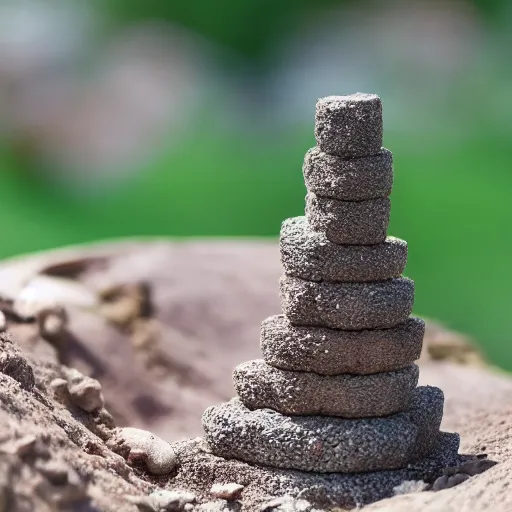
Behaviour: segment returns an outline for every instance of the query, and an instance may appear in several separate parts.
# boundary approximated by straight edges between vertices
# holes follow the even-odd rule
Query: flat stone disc
[[[268,364],[277,368],[307,372],[314,372],[325,375],[335,375],[346,373],[362,375],[396,370],[407,366],[419,358],[421,354],[425,325],[423,320],[412,317],[393,328],[351,331],[313,327],[294,327],[284,315],[277,315],[266,319],[261,326],[260,344],[264,359]]]
[[[402,468],[412,462],[428,455],[433,449],[438,438],[443,411],[444,396],[440,389],[433,387],[419,387],[414,391],[409,410],[382,418],[360,419],[345,419],[323,416],[286,416],[269,409],[250,410],[236,398],[227,403],[208,408],[203,415],[202,421],[208,443],[214,455],[285,469],[293,469],[325,473],[336,472],[360,472]]]
[[[379,244],[385,241],[390,217],[390,202],[389,198],[383,198],[364,201],[342,201],[318,196],[312,192],[308,192],[306,199],[306,216],[309,224],[314,231],[323,232],[328,240],[336,244],[365,245]]]
[[[393,161],[392,154],[389,150],[382,148],[378,154],[366,157],[346,159],[324,153],[319,147],[314,147],[307,152],[304,160],[303,171],[305,182],[307,189],[321,196],[342,200],[356,201],[388,197],[392,191],[393,179]]]
[[[415,363],[399,370],[368,375],[321,375],[311,372],[303,372],[283,370],[270,366],[262,360],[254,360],[238,365],[233,374],[234,387],[242,403],[250,409],[268,408],[287,415],[319,415],[349,418],[364,418],[384,416],[407,410],[412,394],[418,382],[419,370]]]
[[[408,481],[423,481],[431,483],[442,474],[445,468],[459,466],[468,458],[458,455],[459,439],[458,434],[442,432],[439,437],[433,450],[429,456],[409,464],[403,469],[399,469],[358,473],[320,473],[272,468],[263,465],[249,464],[240,460],[223,458],[210,453],[209,448],[204,438],[197,438],[171,444],[173,448],[180,456],[180,463],[173,481],[174,487],[190,490],[205,501],[211,500],[211,488],[214,483],[235,481],[245,486],[242,499],[243,511],[249,502],[252,510],[262,510],[271,499],[286,496],[308,500],[315,510],[354,509],[358,510],[363,506],[393,496],[395,488]]]
[[[332,283],[307,281],[283,275],[280,280],[280,293],[282,309],[292,325],[301,326],[316,326],[350,330],[390,328],[406,321],[412,311],[414,296],[414,282],[407,278],[401,277],[383,281],[368,283]]]
[[[377,281],[398,277],[402,274],[406,265],[408,248],[406,242],[394,237],[387,237],[383,243],[372,245],[339,245],[329,241],[324,233],[312,230],[305,217],[295,217],[284,221],[281,228],[280,245],[281,261],[286,274],[292,276],[312,281],[354,282]]]
[[[315,119],[315,136],[318,146],[326,153],[343,157],[349,158],[373,155],[379,152],[382,145],[383,122],[382,117],[382,104],[380,98],[374,94],[357,93],[352,95],[342,96],[331,96],[322,98],[317,101]]]

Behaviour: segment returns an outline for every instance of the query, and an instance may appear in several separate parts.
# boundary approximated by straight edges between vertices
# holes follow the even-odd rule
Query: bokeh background
[[[395,153],[395,180],[390,233],[409,241],[410,255],[407,274],[417,282],[416,313],[440,319],[452,327],[473,334],[494,362],[512,371],[511,315],[512,189],[512,4],[505,0],[414,1],[270,0],[82,0],[0,0],[0,257],[105,238],[139,235],[276,237],[282,219],[303,213],[305,192],[301,172],[303,153],[314,144],[313,130],[314,108],[317,97],[358,91],[379,93],[384,103],[385,145]]]

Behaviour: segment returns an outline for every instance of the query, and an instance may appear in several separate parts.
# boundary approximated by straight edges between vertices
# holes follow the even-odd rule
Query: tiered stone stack
[[[285,273],[279,282],[284,315],[273,316],[262,323],[261,337],[262,359],[241,364],[234,372],[234,384],[239,397],[226,404],[208,408],[203,418],[206,439],[214,455],[287,470],[340,474],[402,469],[429,457],[443,444],[446,457],[455,457],[458,447],[458,435],[440,433],[444,397],[442,391],[433,387],[417,387],[419,370],[414,361],[420,357],[425,322],[411,316],[415,283],[401,275],[408,259],[406,241],[387,236],[393,175],[392,153],[382,147],[382,106],[378,95],[359,94],[324,98],[317,102],[315,133],[317,146],[306,153],[303,170],[307,189],[306,217],[289,218],[282,224],[280,250]]]

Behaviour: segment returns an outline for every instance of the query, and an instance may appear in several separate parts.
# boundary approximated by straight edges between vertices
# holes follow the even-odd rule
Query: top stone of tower
[[[323,152],[345,158],[353,158],[378,154],[381,149],[383,125],[382,118],[382,106],[381,99],[375,94],[356,93],[352,95],[342,96],[331,96],[319,99],[316,105],[315,130],[315,137],[318,145]]]

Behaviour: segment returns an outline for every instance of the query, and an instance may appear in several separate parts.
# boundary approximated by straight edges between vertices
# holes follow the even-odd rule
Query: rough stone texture
[[[264,359],[269,365],[286,370],[293,370],[328,375],[335,375],[343,373],[358,374],[362,375],[395,370],[405,367],[420,357],[425,324],[423,320],[412,317],[393,328],[355,331],[338,330],[313,327],[293,327],[284,315],[275,315],[263,321],[261,328],[260,343]]]
[[[380,151],[382,144],[382,134],[383,128],[381,99],[376,95],[370,94],[357,93],[352,95],[342,96],[330,96],[319,99],[316,105],[315,128],[315,136],[318,146],[326,153],[347,158],[374,155]]]
[[[33,370],[32,368],[25,358],[17,351],[13,351],[11,352],[4,352],[0,353],[0,372],[10,377],[18,382],[23,389],[30,391],[35,387],[35,380]]]
[[[75,369],[72,369],[65,373],[67,380],[67,386],[70,398],[77,406],[91,413],[100,409],[104,406],[104,400],[100,383],[95,379],[83,375]]]
[[[351,330],[389,328],[404,322],[408,318],[412,311],[414,297],[414,282],[407,278],[394,278],[390,280],[370,283],[331,283],[307,281],[284,275],[280,280],[280,293],[283,312],[294,326],[317,326]]]
[[[355,202],[351,201],[341,201],[318,196],[312,192],[308,192],[306,199],[306,217],[313,230],[325,233],[327,239],[332,242],[338,244],[363,245],[379,244],[385,241],[390,217],[390,200],[386,198]]]
[[[34,369],[35,385],[29,388],[23,385],[12,376],[0,373],[0,510],[8,512],[50,511],[111,512],[137,512],[136,508],[129,505],[123,497],[129,494],[145,494],[152,486],[134,475],[132,470],[121,457],[112,452],[105,446],[103,438],[109,435],[109,429],[99,416],[94,417],[71,405],[64,405],[53,399],[52,394],[47,392],[45,382],[53,380],[60,374],[59,364],[51,364],[42,358],[35,359],[23,352],[8,333],[0,334],[0,352],[9,356],[16,355],[29,360]]]
[[[41,253],[0,263],[0,292],[14,292],[34,274],[52,265],[68,269],[81,260],[85,271],[75,278],[95,289],[118,283],[147,282],[152,288],[161,330],[160,349],[164,359],[172,362],[164,374],[145,367],[137,352],[132,353],[130,335],[113,327],[97,316],[70,310],[70,338],[67,346],[68,364],[100,379],[109,409],[122,425],[141,426],[170,441],[201,434],[200,417],[206,406],[228,399],[233,393],[230,371],[237,363],[260,355],[256,342],[261,321],[279,308],[275,285],[281,271],[277,243],[262,241],[169,242],[161,240],[106,243]],[[61,376],[56,350],[37,334],[36,324],[18,324],[7,318],[15,343],[0,337],[0,352],[21,351],[32,368],[38,386],[28,393],[16,380],[0,373],[0,438],[8,439],[15,424],[24,434],[34,434],[54,459],[63,458],[85,479],[84,491],[94,499],[88,510],[107,512],[139,512],[127,499],[128,495],[148,495],[159,488],[195,491],[201,503],[211,501],[210,488],[215,483],[237,482],[245,486],[240,504],[242,512],[256,512],[263,503],[285,494],[307,496],[323,510],[371,502],[394,494],[392,488],[406,480],[423,479],[432,483],[444,467],[459,464],[446,457],[427,471],[402,470],[344,476],[340,474],[318,475],[298,471],[270,470],[234,460],[226,461],[205,452],[207,446],[200,442],[197,450],[180,453],[177,476],[159,478],[130,467],[92,432],[91,416],[78,409],[69,411],[54,399],[49,383]],[[446,397],[443,430],[460,432],[462,441],[461,453],[485,454],[500,464],[456,487],[439,492],[423,492],[394,497],[371,506],[370,511],[416,512],[511,512],[510,482],[512,478],[512,378],[506,372],[499,372],[466,356],[462,336],[428,321],[425,337],[425,359],[421,361],[420,383],[442,387]],[[5,454],[12,441],[0,442],[0,491],[12,507],[23,505],[27,511],[54,510],[55,487],[47,487],[31,457]],[[436,361],[431,360],[431,342],[436,346]],[[440,454],[452,454],[447,447],[441,447]],[[97,361],[97,370],[89,370],[92,361]],[[16,446],[23,450],[26,442],[17,441]],[[50,495],[38,493],[50,488]],[[59,490],[68,492],[69,483]]]
[[[417,384],[419,371],[415,364],[396,371],[366,375],[319,375],[315,373],[284,370],[273,368],[260,359],[243,363],[236,368],[233,375],[235,389],[242,403],[250,409],[268,408],[287,415],[320,415],[350,418],[363,418],[384,416],[403,411],[408,407],[413,391]]]
[[[203,415],[203,426],[208,444],[215,455],[286,469],[323,472],[355,472],[403,468],[410,462],[427,455],[432,449],[438,438],[443,411],[443,392],[437,388],[422,387],[415,390],[408,410],[385,418],[347,419],[319,416],[286,416],[269,409],[259,409],[252,411],[244,406],[237,397],[228,403],[208,408]]]
[[[272,497],[281,497],[286,496],[309,500],[316,510],[335,510],[356,508],[393,495],[394,489],[405,481],[424,480],[431,482],[441,473],[443,468],[458,464],[462,458],[457,455],[459,439],[456,434],[442,433],[433,451],[429,457],[410,464],[406,469],[359,473],[318,473],[271,468],[247,463],[237,460],[227,460],[211,454],[203,439],[198,439],[183,443],[176,443],[176,449],[179,450],[182,463],[174,480],[174,485],[192,489],[196,494],[206,495],[213,482],[236,479],[246,485],[243,496],[246,504],[252,496],[251,504],[242,506],[242,510],[252,512],[259,510],[282,510],[273,508],[263,509],[263,504],[272,503]],[[422,510],[419,508],[409,508],[406,512]],[[298,508],[285,510],[303,510]]]
[[[311,281],[352,282],[380,281],[400,276],[404,270],[407,260],[407,242],[394,237],[387,237],[383,243],[372,245],[340,245],[330,242],[324,233],[312,230],[308,224],[306,218],[302,216],[289,219],[283,222],[281,229],[280,244],[281,261],[286,274]]]
[[[357,201],[388,197],[392,191],[393,181],[393,162],[392,153],[388,150],[383,148],[377,155],[359,158],[345,159],[325,153],[315,146],[307,152],[304,160],[303,171],[306,186],[308,190],[313,192],[320,196],[349,201]]]

